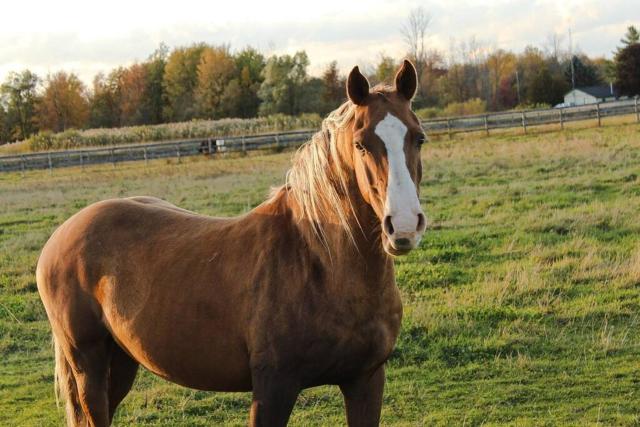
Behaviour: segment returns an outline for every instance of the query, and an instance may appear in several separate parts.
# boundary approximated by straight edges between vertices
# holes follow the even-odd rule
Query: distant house
[[[600,85],[598,86],[592,86],[576,88],[567,93],[564,97],[564,106],[576,106],[588,104],[593,104],[599,102],[613,101],[619,98],[619,95],[613,86],[614,85]]]

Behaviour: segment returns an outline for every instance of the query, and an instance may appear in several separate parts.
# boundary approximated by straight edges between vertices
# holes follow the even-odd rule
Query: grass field
[[[418,251],[397,260],[397,277],[405,305],[405,319],[397,347],[389,362],[382,423],[388,425],[640,425],[640,127],[634,124],[522,136],[505,135],[486,138],[434,142],[423,147],[424,176],[421,199],[432,224]],[[36,289],[34,270],[39,250],[55,227],[80,208],[103,198],[144,194],[161,197],[186,208],[215,216],[242,213],[262,201],[270,185],[281,184],[291,153],[221,160],[188,159],[180,165],[168,161],[98,167],[17,174],[0,174],[0,425],[48,426],[62,424],[62,410],[56,409],[53,391],[53,363],[49,328]],[[141,370],[135,386],[116,416],[116,425],[246,425],[250,395],[199,392],[172,385]],[[291,418],[291,425],[343,425],[344,419],[341,397],[336,387],[321,387],[303,392]]]

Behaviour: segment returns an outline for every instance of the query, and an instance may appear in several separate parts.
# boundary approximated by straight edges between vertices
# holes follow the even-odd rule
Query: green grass
[[[423,147],[424,178],[420,195],[431,225],[419,250],[397,260],[397,279],[403,294],[405,314],[401,336],[389,363],[382,422],[387,425],[640,425],[640,127],[634,124],[523,136],[505,135],[486,138],[434,142]],[[139,163],[97,167],[16,174],[0,174],[0,425],[61,425],[63,412],[55,407],[49,327],[36,290],[34,269],[39,250],[55,227],[83,206],[103,198],[144,194],[161,197],[186,208],[212,215],[237,215],[262,201],[270,185],[281,184],[291,153],[220,160],[189,159],[181,164],[159,160],[146,167]],[[181,388],[141,371],[135,386],[116,416],[117,425],[246,425],[250,395],[200,392]],[[341,397],[336,387],[321,387],[303,392],[290,420],[292,425],[344,425]]]

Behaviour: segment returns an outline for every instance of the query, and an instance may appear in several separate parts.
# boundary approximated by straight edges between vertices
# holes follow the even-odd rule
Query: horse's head
[[[381,222],[383,247],[391,255],[402,255],[417,247],[426,227],[426,218],[421,208],[418,196],[422,172],[420,152],[425,136],[419,121],[411,109],[411,100],[416,92],[417,84],[416,70],[410,62],[405,60],[395,77],[395,87],[391,90],[370,91],[369,83],[356,66],[350,73],[347,83],[347,93],[350,100],[356,105],[353,126],[353,142],[352,146],[355,172],[359,189],[364,199],[373,209]]]

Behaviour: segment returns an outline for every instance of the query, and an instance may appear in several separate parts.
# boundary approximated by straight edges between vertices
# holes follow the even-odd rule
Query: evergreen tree
[[[596,67],[585,57],[579,57],[574,55],[566,64],[564,67],[564,75],[568,85],[572,85],[571,65],[571,61],[573,61],[573,71],[576,87],[594,86],[603,83]]]
[[[615,58],[615,63],[616,75],[615,86],[621,95],[633,96],[640,95],[640,43],[632,43],[620,50]]]

